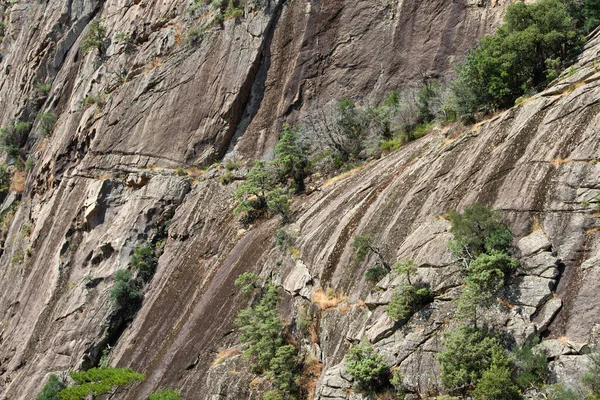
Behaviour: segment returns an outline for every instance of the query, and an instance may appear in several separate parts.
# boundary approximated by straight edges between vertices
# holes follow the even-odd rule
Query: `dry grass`
[[[560,157],[558,157],[556,158],[550,162],[551,165],[557,168],[562,165],[570,163],[570,160],[568,159],[564,159]]]
[[[562,336],[558,338],[557,341],[561,343],[566,344],[569,340],[569,338],[565,336]]]
[[[16,171],[11,177],[10,182],[10,186],[9,190],[14,191],[20,194],[21,193],[23,192],[25,184],[25,172],[23,171]]]
[[[331,288],[329,288],[325,291],[319,287],[314,293],[311,300],[320,306],[321,310],[325,310],[331,308],[336,307],[342,302],[346,301],[346,297],[341,293],[337,293]]]
[[[304,366],[299,378],[298,385],[304,389],[307,394],[306,398],[310,399],[314,398],[316,390],[317,383],[322,371],[323,366],[315,357],[307,356]]]
[[[250,382],[249,386],[253,388],[256,388],[262,383],[263,379],[261,376],[259,376],[255,378]]]
[[[154,57],[156,58],[152,58],[148,63],[144,72],[144,74],[145,74],[153,70],[161,67],[162,65],[162,59],[159,57]]]
[[[227,349],[221,349],[219,350],[215,359],[211,365],[213,367],[222,363],[226,360],[236,355],[237,355],[241,354],[239,350],[235,348],[231,348]]]
[[[586,229],[585,233],[587,234],[585,235],[590,235],[598,232],[599,230],[599,228],[597,227],[594,227]]]
[[[498,304],[499,304],[509,309],[511,309],[515,306],[514,305],[506,300],[502,299],[498,299]]]
[[[538,215],[534,215],[532,219],[532,229],[531,233],[533,233],[542,230],[543,228],[542,224]]]
[[[357,167],[350,170],[342,173],[327,180],[322,186],[323,190],[324,189],[345,178],[365,168],[368,163],[363,163]]]

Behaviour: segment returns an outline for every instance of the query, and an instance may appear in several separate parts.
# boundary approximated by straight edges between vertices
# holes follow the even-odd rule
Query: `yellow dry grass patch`
[[[314,357],[308,356],[305,361],[304,366],[299,378],[298,385],[304,389],[307,394],[306,398],[310,399],[314,398],[316,390],[317,383],[323,369],[323,365]]]
[[[227,349],[221,349],[219,350],[215,359],[211,365],[213,367],[222,363],[226,360],[236,355],[240,354],[239,350],[235,348],[231,348]]]
[[[336,293],[332,288],[328,288],[325,292],[322,288],[318,288],[314,293],[311,300],[320,306],[321,310],[325,310],[331,308],[336,307],[342,302],[346,301],[346,297],[341,293]]]
[[[557,157],[557,158],[551,161],[550,164],[555,167],[557,168],[562,165],[565,164],[567,164],[571,162],[572,161],[568,159],[564,159],[560,157]]]
[[[350,170],[342,173],[327,180],[322,186],[323,190],[324,189],[345,178],[365,168],[367,164],[368,163],[363,163],[357,167]]]
[[[598,232],[599,230],[599,228],[597,227],[594,227],[586,229],[585,233],[588,235],[590,235]]]
[[[11,177],[10,182],[10,186],[9,190],[14,191],[18,193],[22,193],[24,189],[25,183],[25,172],[23,171],[16,171]]]
[[[542,230],[543,228],[542,224],[539,217],[540,216],[534,215],[532,219],[532,233]]]

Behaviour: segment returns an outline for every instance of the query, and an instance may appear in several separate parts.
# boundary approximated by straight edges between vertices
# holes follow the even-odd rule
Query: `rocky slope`
[[[7,235],[0,265],[0,397],[25,400],[36,396],[48,373],[95,365],[108,344],[111,365],[127,366],[146,374],[146,380],[120,397],[140,399],[157,388],[176,387],[189,399],[259,398],[263,385],[248,372],[248,365],[235,351],[216,353],[237,344],[232,317],[248,302],[232,284],[240,272],[251,271],[272,277],[286,295],[281,310],[290,321],[301,307],[309,308],[315,330],[309,347],[320,364],[315,390],[317,398],[345,398],[350,383],[341,362],[350,343],[366,335],[391,365],[400,365],[411,390],[433,394],[439,385],[435,355],[461,281],[446,249],[448,223],[439,215],[478,201],[500,209],[516,237],[523,268],[510,284],[511,305],[491,312],[488,319],[522,340],[538,330],[545,333],[554,372],[563,380],[575,379],[587,363],[581,349],[597,340],[598,218],[594,208],[600,200],[598,125],[600,36],[593,37],[573,70],[541,94],[465,132],[437,131],[359,169],[331,180],[295,200],[293,215],[297,252],[281,252],[273,241],[280,222],[274,218],[244,230],[232,214],[232,195],[244,171],[235,171],[233,184],[225,185],[217,179],[225,169],[218,164],[205,171],[200,168],[224,158],[249,160],[270,154],[283,121],[297,122],[318,139],[323,111],[333,100],[349,97],[375,101],[423,75],[445,75],[481,35],[498,25],[505,4],[445,0],[403,2],[247,2],[243,18],[212,27],[209,9],[193,14],[187,2],[50,2],[3,4],[7,29],[1,45],[0,120],[4,126],[12,119],[33,120],[36,112],[54,111],[61,116],[50,137],[42,136],[36,123],[25,147],[36,162],[23,187],[15,185],[3,208]],[[370,263],[353,264],[351,242],[356,234],[369,234],[386,249],[389,258],[414,257],[422,279],[444,294],[398,330],[383,312],[396,282],[380,282],[385,291],[372,293],[363,276]],[[132,325],[119,324],[106,336],[104,323],[112,313],[108,293],[115,271],[126,266],[135,247],[141,243],[165,241],[158,268]],[[104,18],[111,39],[105,59],[79,51],[82,39],[93,18]],[[190,28],[209,26],[195,46],[186,40]],[[35,91],[36,81],[53,83],[47,99]],[[129,33],[132,41],[126,45],[115,38],[117,32]],[[334,288],[337,300],[323,299],[322,290]],[[81,103],[89,95],[102,99],[87,108]]]

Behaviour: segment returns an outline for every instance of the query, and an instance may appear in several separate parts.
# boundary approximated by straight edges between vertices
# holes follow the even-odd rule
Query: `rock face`
[[[139,400],[158,388],[175,387],[190,399],[259,398],[265,382],[248,386],[253,377],[239,355],[217,363],[219,351],[237,345],[233,316],[248,302],[232,284],[240,273],[250,271],[274,278],[285,295],[284,316],[291,321],[298,305],[308,309],[316,327],[310,345],[320,369],[313,389],[317,398],[347,398],[352,383],[342,362],[350,343],[367,337],[390,365],[399,365],[410,390],[431,394],[439,389],[439,368],[436,358],[445,321],[452,316],[463,278],[447,252],[448,224],[440,215],[478,201],[499,209],[516,236],[521,268],[510,284],[506,304],[490,311],[489,319],[523,340],[537,332],[547,331],[556,375],[574,379],[587,364],[581,345],[598,340],[600,321],[597,298],[600,260],[598,205],[600,181],[598,34],[592,38],[571,74],[565,74],[546,91],[454,138],[440,130],[296,198],[292,214],[298,229],[293,254],[282,254],[273,241],[280,222],[274,219],[243,230],[232,214],[232,196],[244,173],[235,171],[230,185],[219,179],[225,172],[221,165],[200,169],[219,159],[246,160],[270,155],[282,122],[297,122],[316,139],[321,136],[325,110],[333,100],[350,97],[373,102],[419,78],[420,74],[445,76],[480,37],[498,25],[506,3],[443,0],[386,2],[342,1],[248,1],[242,18],[213,26],[207,6],[194,15],[185,1],[82,2],[2,3],[7,26],[1,46],[0,121],[33,120],[37,112],[55,112],[60,118],[50,136],[44,136],[36,123],[24,148],[36,162],[23,187],[7,198],[1,215],[8,229],[0,262],[0,398],[31,399],[41,390],[46,374],[95,365],[106,345],[111,345],[109,363],[145,372],[147,380],[119,396]],[[403,325],[391,323],[384,311],[396,283],[387,277],[375,294],[363,278],[373,259],[356,266],[351,241],[358,234],[370,234],[393,259],[412,256],[419,267],[418,277],[441,294]],[[164,243],[157,270],[134,319],[105,337],[103,324],[112,313],[108,293],[116,270],[126,267],[135,246],[154,240]],[[103,18],[108,31],[106,55],[84,54],[79,48],[93,18]],[[315,300],[330,287],[338,300],[333,305]],[[199,27],[205,32],[195,45],[187,42],[190,29]],[[40,82],[53,83],[47,96],[34,88]],[[123,44],[116,33],[127,33],[131,38]]]

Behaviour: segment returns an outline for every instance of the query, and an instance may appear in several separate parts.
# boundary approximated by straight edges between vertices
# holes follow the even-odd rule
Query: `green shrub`
[[[395,263],[392,269],[393,273],[397,276],[406,276],[408,283],[412,285],[411,279],[411,275],[417,273],[418,268],[412,259],[408,258],[405,258]]]
[[[285,400],[284,394],[281,392],[277,390],[271,390],[267,392],[266,392],[264,396],[263,395],[263,400]]]
[[[231,171],[227,170],[219,177],[219,182],[223,185],[227,185],[233,182],[234,178],[234,177]]]
[[[83,372],[72,372],[70,375],[75,383],[75,385],[62,390],[58,393],[61,400],[82,400],[90,396],[98,396],[107,393],[115,388],[125,386],[145,379],[144,375],[135,372],[130,369],[112,368],[92,368]]]
[[[52,85],[51,83],[43,83],[39,82],[35,84],[35,89],[38,94],[43,97],[47,97],[51,89]]]
[[[594,353],[589,356],[592,362],[591,368],[582,376],[581,381],[584,387],[593,395],[597,397],[600,396],[600,357],[599,353]]]
[[[92,22],[91,21],[88,32],[83,40],[81,47],[83,54],[87,54],[94,50],[98,50],[99,55],[102,57],[104,56],[106,49],[105,43],[107,38],[107,28],[103,24],[104,20],[96,20]]]
[[[549,370],[547,356],[540,351],[534,352],[532,347],[539,343],[539,339],[535,339],[526,342],[521,346],[515,349],[511,353],[512,361],[515,379],[515,383],[522,389],[525,390],[535,385],[541,385],[549,381],[551,375]]]
[[[199,46],[201,43],[207,31],[208,30],[204,27],[199,27],[189,30],[187,36],[188,38],[188,42],[193,46]]]
[[[451,224],[450,232],[454,235],[454,239],[449,243],[449,247],[457,258],[468,261],[469,262],[481,254],[495,250],[501,251],[505,251],[510,247],[512,240],[512,234],[508,228],[501,222],[498,212],[489,209],[481,204],[478,203],[465,209],[463,213],[458,213],[454,211],[449,212],[448,216]]]
[[[518,400],[522,398],[517,387],[511,380],[511,369],[509,363],[501,349],[494,349],[494,353],[492,357],[492,364],[482,375],[477,384],[472,394],[475,400]]]
[[[92,105],[96,105],[99,109],[103,108],[106,103],[107,99],[107,93],[105,92],[100,92],[95,95],[88,95],[83,99],[82,103],[85,108],[88,108],[92,106]]]
[[[5,163],[0,163],[0,202],[2,202],[6,196],[9,190],[10,186],[10,174],[8,171],[8,165]]]
[[[296,193],[304,191],[305,185],[304,181],[309,173],[308,151],[301,143],[299,137],[297,128],[291,128],[288,124],[284,124],[280,139],[277,143],[274,151],[275,157],[272,164],[281,183],[288,185],[290,180]]]
[[[344,162],[351,158],[358,158],[360,153],[363,149],[365,139],[368,133],[370,122],[369,114],[363,110],[357,107],[352,100],[346,99],[339,102],[337,106],[337,112],[335,118],[335,125],[340,134],[342,141],[338,144],[337,149],[341,154]]]
[[[299,362],[299,358],[297,353],[297,349],[291,344],[281,346],[276,350],[275,355],[270,361],[270,371],[274,377],[274,386],[280,390],[288,393],[296,391],[296,384],[295,382],[297,377],[295,373]]]
[[[572,49],[577,48],[579,44],[572,19],[564,2],[560,0],[543,0],[527,5],[519,1],[507,8],[503,23],[494,35],[484,37],[477,48],[468,55],[465,62],[457,71],[458,76],[453,85],[456,109],[460,115],[469,116],[478,111],[487,111],[511,106],[517,97],[530,90],[544,85],[549,77],[546,64],[546,59],[556,59],[567,60],[572,54]]]
[[[467,281],[471,282],[484,292],[494,293],[499,289],[504,286],[506,277],[516,269],[518,265],[518,261],[504,252],[496,250],[492,250],[489,254],[481,254],[471,262],[468,272]]]
[[[378,264],[379,264],[388,271],[392,269],[383,254],[383,249],[380,248],[374,245],[371,237],[367,235],[360,235],[355,237],[354,241],[352,242],[352,246],[355,250],[355,258],[357,262],[363,262],[370,253],[375,254],[378,258]]]
[[[136,281],[131,279],[131,271],[127,269],[120,269],[115,272],[114,277],[114,283],[109,292],[109,296],[117,308],[123,310],[130,315],[137,307],[142,298],[142,294],[139,286]]]
[[[479,380],[484,372],[489,369],[492,364],[492,357],[495,352],[504,352],[498,340],[487,332],[479,329],[467,326],[462,326],[456,331],[445,332],[442,343],[445,348],[438,356],[442,373],[442,382],[445,387],[451,390],[464,389],[473,387]]]
[[[61,379],[55,374],[50,374],[48,379],[41,392],[36,398],[36,400],[60,400],[59,392],[67,387],[67,385],[65,381]]]
[[[276,234],[275,242],[277,246],[281,251],[285,251],[289,249],[294,243],[297,237],[297,233],[292,231],[292,232],[283,228],[279,228]]]
[[[312,319],[308,313],[308,311],[306,308],[302,308],[300,311],[296,320],[296,326],[299,330],[303,332],[307,330],[311,325],[312,323]]]
[[[429,288],[422,286],[408,284],[410,285],[399,286],[394,292],[391,300],[386,309],[390,318],[396,321],[405,321],[417,311],[419,307],[429,303],[432,299],[432,294]]]
[[[382,278],[388,274],[388,272],[385,268],[379,267],[375,267],[368,270],[367,271],[365,275],[365,280],[373,285],[377,284]]]
[[[148,400],[181,400],[181,397],[178,390],[170,389],[162,389],[164,390],[159,390],[153,393],[148,396]]]
[[[57,115],[53,112],[48,112],[40,115],[39,118],[39,125],[40,133],[45,136],[49,135],[53,130],[56,123],[58,119]]]
[[[367,341],[363,341],[358,345],[351,347],[346,356],[346,371],[354,380],[357,387],[368,392],[377,392],[384,388],[388,385],[390,372],[389,368],[385,363],[382,356],[376,353],[371,344]]]
[[[394,387],[399,398],[404,398],[404,394],[406,393],[406,387],[404,383],[404,377],[401,372],[399,367],[398,367],[393,370],[392,375],[392,379],[391,377],[390,382]]]
[[[138,276],[145,282],[149,282],[155,274],[158,263],[158,259],[154,251],[154,250],[150,244],[146,244],[136,248],[133,255],[131,259],[131,264],[138,272]]]
[[[545,393],[548,400],[581,400],[584,398],[581,394],[570,388],[566,387],[562,384],[554,384],[546,387]]]
[[[235,286],[241,288],[242,293],[247,294],[253,292],[257,288],[258,288],[257,284],[259,279],[254,273],[250,272],[246,272],[238,276],[234,283]]]
[[[267,205],[267,193],[274,188],[274,184],[272,178],[268,170],[265,162],[261,160],[256,160],[244,183],[238,187],[235,193],[235,199],[241,202],[234,210],[234,214],[238,214],[243,212],[250,213],[255,213],[266,209]]]
[[[238,328],[240,332],[240,342],[248,344],[245,355],[254,360],[254,369],[258,372],[269,371],[270,363],[275,356],[278,348],[284,345],[283,334],[283,324],[280,317],[278,307],[279,297],[275,286],[267,284],[264,289],[262,297],[255,306],[240,311],[235,320],[235,324]]]

